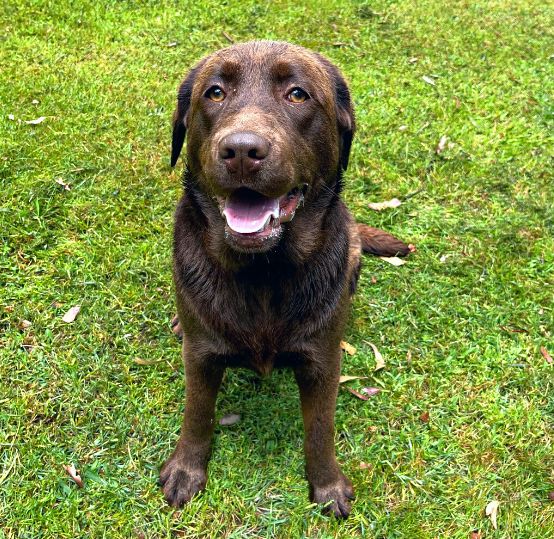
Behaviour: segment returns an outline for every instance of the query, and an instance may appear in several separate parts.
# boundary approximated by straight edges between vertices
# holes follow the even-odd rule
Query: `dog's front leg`
[[[320,357],[312,361],[308,360],[303,366],[294,371],[299,388],[305,433],[304,444],[307,477],[310,491],[310,500],[319,503],[326,504],[326,510],[331,511],[338,517],[347,517],[350,512],[350,500],[355,499],[351,482],[342,472],[336,460],[334,444],[334,418],[340,371],[340,349],[335,352],[324,354],[329,357]]]
[[[214,428],[215,405],[217,395],[223,375],[224,369],[213,362],[209,356],[197,357],[184,340],[183,351],[185,359],[186,389],[185,411],[179,440],[176,448],[170,458],[164,464],[160,473],[160,482],[166,499],[170,505],[178,507],[189,501],[195,494],[204,489],[207,478],[207,466],[210,454],[211,440]]]

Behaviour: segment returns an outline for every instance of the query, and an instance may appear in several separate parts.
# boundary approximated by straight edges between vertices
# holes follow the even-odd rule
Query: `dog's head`
[[[223,231],[226,242],[235,250],[245,252],[264,252],[277,245],[286,226],[294,226],[293,219],[313,205],[322,206],[322,202],[338,195],[342,171],[347,167],[354,126],[354,117],[348,88],[338,69],[322,56],[300,47],[285,43],[260,41],[236,45],[217,52],[203,59],[193,68],[180,86],[174,120],[171,165],[175,166],[186,137],[189,187],[203,198],[203,208],[210,225]]]

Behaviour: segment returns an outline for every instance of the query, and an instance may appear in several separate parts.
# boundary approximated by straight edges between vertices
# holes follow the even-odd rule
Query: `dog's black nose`
[[[231,173],[240,173],[243,177],[257,172],[261,167],[261,161],[268,156],[270,146],[268,141],[260,136],[250,132],[236,132],[224,137],[219,144],[219,157],[225,162],[228,169]]]

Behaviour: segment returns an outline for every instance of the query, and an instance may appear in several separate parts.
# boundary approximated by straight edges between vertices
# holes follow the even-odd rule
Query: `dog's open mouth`
[[[272,235],[278,232],[282,223],[286,223],[292,220],[298,207],[303,201],[305,188],[296,187],[284,195],[274,198],[270,198],[248,188],[240,188],[234,191],[222,204],[222,214],[225,218],[229,232],[235,236],[261,239]]]

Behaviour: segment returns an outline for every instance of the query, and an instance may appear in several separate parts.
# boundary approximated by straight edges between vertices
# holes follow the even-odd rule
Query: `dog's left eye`
[[[221,102],[225,99],[226,95],[224,91],[218,86],[213,86],[208,89],[204,95],[208,98],[215,102]]]
[[[308,93],[306,92],[302,89],[298,87],[294,87],[287,95],[287,99],[293,103],[302,103],[306,101],[309,97]]]

